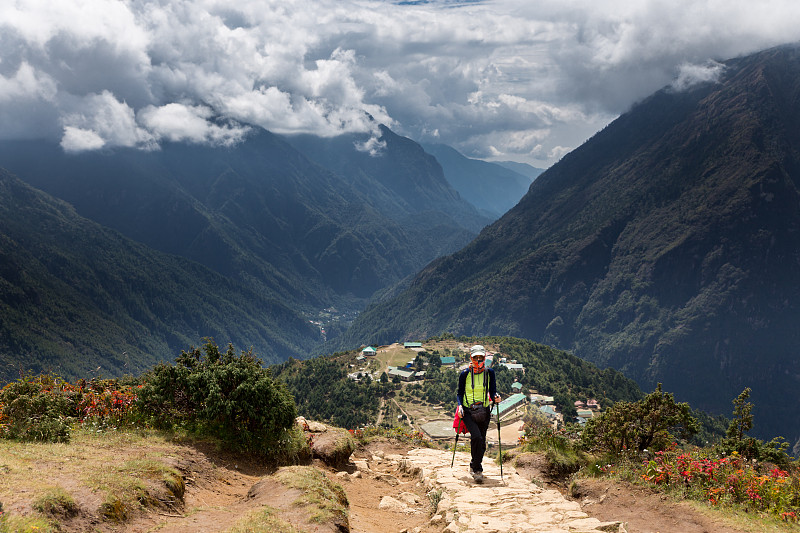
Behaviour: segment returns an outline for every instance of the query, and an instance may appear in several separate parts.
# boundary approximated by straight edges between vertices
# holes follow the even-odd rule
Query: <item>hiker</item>
[[[459,374],[457,396],[457,413],[463,420],[470,434],[471,457],[470,471],[476,483],[482,483],[483,479],[482,459],[486,449],[486,437],[491,418],[492,402],[496,403],[500,402],[500,397],[496,392],[495,370],[485,368],[486,351],[483,345],[474,345],[470,350],[470,366]]]

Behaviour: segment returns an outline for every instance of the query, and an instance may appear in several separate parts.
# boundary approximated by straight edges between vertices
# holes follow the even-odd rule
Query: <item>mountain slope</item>
[[[406,224],[415,221],[430,226],[429,216],[434,215],[438,223],[463,228],[476,233],[489,223],[490,219],[478,213],[476,208],[462,198],[454,187],[449,184],[439,162],[414,141],[396,134],[382,124],[379,128],[381,135],[370,145],[368,135],[355,134],[326,139],[309,136],[296,136],[286,139],[309,158],[339,174],[359,190],[368,190],[371,203],[392,219]]]
[[[312,162],[275,135],[263,131],[230,149],[168,143],[159,151],[118,150],[65,155],[58,147],[35,142],[0,142],[0,164],[29,183],[73,204],[79,213],[159,250],[190,258],[226,276],[236,278],[295,307],[309,311],[368,297],[375,291],[408,276],[439,255],[451,252],[467,243],[481,226],[468,229],[440,213],[451,207],[443,198],[440,209],[416,220],[411,209],[395,220],[383,212],[402,209],[395,203],[388,206],[374,202],[373,191],[383,188],[376,180],[364,179],[357,186]],[[437,186],[420,173],[416,189],[438,191]],[[412,167],[395,171],[401,179],[417,178]]]
[[[0,168],[0,354],[0,382],[15,379],[21,371],[54,371],[68,378],[79,376],[137,374],[161,361],[172,361],[182,350],[199,343],[202,337],[212,336],[221,344],[232,342],[240,348],[252,347],[265,362],[276,362],[311,347],[319,332],[295,311],[270,298],[264,297],[192,261],[159,253],[77,215],[71,206],[34,189]]]
[[[425,336],[445,331],[467,334],[501,334],[543,340],[596,363],[621,369],[647,390],[658,382],[694,407],[728,415],[732,400],[746,386],[752,387],[757,434],[769,436],[781,434],[795,441],[800,435],[800,423],[793,415],[800,406],[795,392],[800,384],[800,363],[794,356],[800,337],[800,192],[800,52],[793,45],[730,61],[720,82],[697,85],[681,93],[664,89],[632,109],[540,176],[519,204],[464,249],[427,266],[398,298],[366,310],[347,335],[351,342],[380,331],[373,341]]]
[[[531,182],[529,178],[499,164],[467,158],[451,147],[441,144],[424,144],[423,146],[427,152],[435,156],[442,166],[446,178],[462,197],[489,215],[494,220],[513,207],[526,193]]]

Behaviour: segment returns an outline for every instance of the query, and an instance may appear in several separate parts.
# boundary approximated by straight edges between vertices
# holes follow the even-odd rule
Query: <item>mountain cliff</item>
[[[800,49],[788,46],[725,62],[721,79],[680,90],[665,88],[634,107],[536,179],[520,203],[459,252],[432,262],[411,283],[411,287],[393,300],[370,307],[353,326],[346,339],[378,341],[428,336],[445,331],[466,335],[505,334],[545,341],[603,366],[618,368],[649,391],[658,383],[695,407],[722,414],[731,413],[731,401],[744,387],[751,386],[757,435],[800,438],[800,423],[794,415],[799,407],[800,362],[795,356],[800,336],[800,149]]]

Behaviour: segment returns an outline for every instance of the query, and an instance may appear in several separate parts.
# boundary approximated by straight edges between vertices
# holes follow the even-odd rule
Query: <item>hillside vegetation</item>
[[[192,261],[161,253],[79,216],[71,206],[34,189],[0,169],[0,356],[0,383],[8,382],[27,372],[54,372],[69,379],[98,375],[113,376],[142,373],[159,361],[168,360],[199,337],[210,336],[222,342],[259,346],[261,358],[269,362],[284,360],[290,354],[309,349],[319,336],[318,328],[281,304]]]
[[[169,143],[152,152],[125,148],[66,154],[59,145],[42,141],[0,141],[0,253],[0,313],[0,383],[26,372],[53,371],[70,378],[85,376],[97,369],[97,375],[114,376],[140,372],[189,346],[193,338],[214,337],[219,343],[253,347],[269,364],[312,353],[314,345],[341,332],[372,295],[414,273],[432,259],[466,245],[487,221],[448,184],[438,163],[417,144],[384,128],[380,158],[359,152],[351,141],[338,146],[335,169],[325,168],[268,131],[255,132],[233,147],[214,147]]]

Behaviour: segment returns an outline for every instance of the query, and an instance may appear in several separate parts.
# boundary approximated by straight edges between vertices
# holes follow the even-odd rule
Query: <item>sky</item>
[[[309,133],[324,136],[355,132],[375,133],[380,122],[416,141],[451,145],[469,157],[524,162],[546,169],[644,97],[666,86],[678,91],[700,81],[714,81],[724,69],[720,61],[800,39],[800,3],[795,0],[511,0],[479,1],[221,0],[1,0],[0,5],[0,139],[52,139],[68,152],[124,147],[154,150],[168,141],[222,145],[233,145],[260,127],[279,134]],[[381,144],[374,139],[361,145],[378,156]]]

